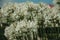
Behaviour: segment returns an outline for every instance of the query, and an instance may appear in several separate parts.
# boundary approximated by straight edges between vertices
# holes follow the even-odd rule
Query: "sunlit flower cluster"
[[[30,35],[30,33],[32,33],[35,32],[37,34],[37,28],[38,26],[37,25],[36,22],[33,21],[28,21],[28,22],[24,20],[23,20],[19,22],[16,22],[12,24],[8,27],[5,29],[5,35],[9,40],[18,40],[21,39],[21,38],[18,37],[22,37],[23,38],[24,36],[26,36],[26,35]],[[31,34],[32,36],[33,34]],[[30,37],[32,38],[31,36]],[[27,36],[28,37],[28,36]],[[19,39],[18,38],[19,38]],[[22,39],[23,40],[23,39]]]
[[[7,24],[6,29],[5,29],[5,33],[4,34],[7,37],[8,40],[26,40],[26,38],[25,37],[28,37],[28,39],[27,40],[29,40],[29,38],[31,38],[31,40],[33,40],[33,38],[32,37],[34,37],[32,35],[35,35],[36,36],[38,34],[38,31],[37,30],[38,30],[38,28],[42,27],[45,28],[45,27],[59,27],[60,26],[60,16],[59,16],[60,14],[59,11],[57,11],[58,10],[57,7],[54,7],[54,8],[50,8],[48,4],[45,4],[45,3],[39,3],[38,5],[37,3],[33,3],[33,2],[26,2],[26,3],[9,3],[4,5],[3,7],[0,9],[1,11],[0,11],[0,14],[1,16],[0,16],[0,24],[3,25],[3,22],[4,24]],[[55,10],[56,8],[57,10]],[[34,33],[34,34],[33,34]],[[28,37],[29,36],[29,37]],[[32,37],[31,36],[32,36]]]

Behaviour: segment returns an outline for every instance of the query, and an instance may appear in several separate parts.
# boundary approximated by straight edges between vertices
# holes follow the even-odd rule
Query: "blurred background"
[[[29,1],[31,1],[35,3],[44,2],[45,3],[52,4],[52,1],[54,0],[0,0],[0,7],[5,3],[11,2],[15,2],[19,3]]]

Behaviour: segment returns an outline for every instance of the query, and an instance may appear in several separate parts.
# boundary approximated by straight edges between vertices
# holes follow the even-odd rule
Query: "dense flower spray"
[[[7,38],[9,40],[38,40],[38,38],[37,38],[39,34],[38,33],[38,29],[40,28],[53,27],[59,27],[60,25],[60,16],[59,7],[58,9],[59,5],[58,1],[55,0],[54,3],[54,7],[52,8],[50,8],[48,4],[42,3],[37,4],[32,2],[20,3],[9,3],[4,5],[0,10],[0,16],[1,14],[0,19],[0,27],[7,27],[5,29],[5,33],[4,34]],[[55,6],[55,4],[56,4],[56,5]],[[4,24],[5,24],[5,25],[4,26]]]

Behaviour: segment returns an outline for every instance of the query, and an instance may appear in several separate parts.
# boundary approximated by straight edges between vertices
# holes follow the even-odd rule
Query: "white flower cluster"
[[[16,22],[12,24],[8,27],[5,29],[5,36],[10,40],[19,40],[20,38],[18,39],[19,36],[23,37],[27,35],[30,35],[29,33],[33,32],[31,33],[35,32],[36,34],[37,30],[37,26],[38,27],[36,23],[37,22],[31,21],[25,22],[27,21],[23,20],[19,22]],[[27,36],[27,37],[28,37],[29,36]],[[30,36],[30,37],[31,37],[32,36]],[[23,39],[21,39],[21,40],[22,40]]]
[[[7,4],[6,4],[2,7],[1,12],[2,16],[1,14],[2,17],[0,19],[2,23],[10,23],[11,25],[11,22],[16,22],[14,21],[25,19],[23,18],[30,19],[29,17],[32,16],[37,17],[34,15],[38,14],[40,16],[41,11],[40,13],[41,9],[43,11],[46,7],[48,9],[46,5],[45,7],[45,5],[41,3],[39,6],[39,4],[29,3],[19,3],[21,4],[15,3],[9,3]],[[41,6],[43,7],[40,7]]]
[[[6,25],[6,23],[10,25],[7,27],[6,27],[5,31],[5,35],[8,39],[9,40],[25,40],[26,38],[24,37],[28,37],[29,38],[26,40],[30,40],[29,39],[31,37],[31,39],[32,40],[33,40],[31,36],[33,35],[33,31],[36,36],[37,34],[37,29],[40,27],[59,27],[60,25],[60,15],[59,17],[60,13],[59,14],[56,10],[56,13],[54,8],[50,8],[48,4],[44,4],[44,3],[37,4],[30,2],[31,3],[28,2],[26,3],[19,3],[21,4],[17,3],[12,3],[6,4],[1,8],[1,12],[0,15],[3,15],[0,17],[0,21],[2,21],[0,23],[5,23]],[[27,36],[28,34],[29,36],[29,37]]]

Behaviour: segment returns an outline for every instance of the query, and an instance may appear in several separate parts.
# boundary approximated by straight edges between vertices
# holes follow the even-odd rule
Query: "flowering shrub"
[[[37,4],[30,2],[31,3],[27,2],[25,3],[9,3],[4,5],[0,10],[1,10],[0,13],[1,17],[0,15],[0,22],[1,26],[0,24],[1,27],[7,27],[5,29],[5,33],[4,34],[7,38],[9,40],[38,40],[38,37],[37,39],[38,35],[38,28],[52,27],[59,27],[60,25],[60,15],[59,17],[60,13],[58,9],[57,8],[57,7],[50,8],[48,4],[44,4],[44,3]],[[55,11],[55,9],[56,9],[56,10]],[[4,26],[4,24],[5,24],[5,25]],[[7,24],[7,25],[6,26],[6,24]]]
[[[5,29],[5,35],[9,40],[24,40],[24,39],[27,39],[25,38],[26,37],[28,38],[28,40],[30,39],[30,40],[34,40],[34,38],[31,38],[34,37],[34,36],[31,35],[35,35],[36,36],[35,39],[37,39],[36,37],[37,37],[38,34],[38,31],[37,30],[39,27],[42,27],[43,24],[43,27],[47,22],[44,24],[44,23],[47,19],[46,19],[52,10],[50,9],[48,4],[44,4],[45,3],[35,4],[31,2],[31,3],[20,3],[20,4],[17,4],[17,3],[14,4],[12,3],[11,5],[10,3],[8,5],[6,4],[5,6],[2,7],[1,11],[2,11],[2,14],[3,14],[4,18],[6,18],[6,22],[8,24],[9,23],[9,26],[8,27],[6,27],[6,29]],[[28,35],[29,35],[29,38]],[[10,4],[10,5],[9,5]],[[6,5],[7,5],[7,6]],[[47,16],[46,15],[47,15]],[[3,21],[2,21],[3,22]],[[32,36],[32,37],[31,36]]]

